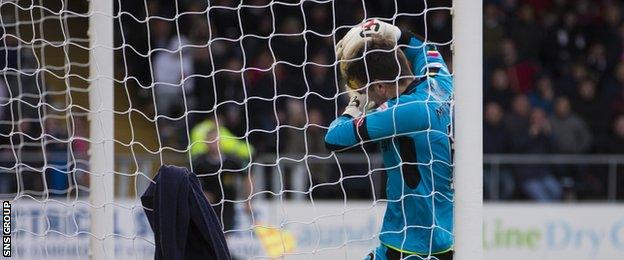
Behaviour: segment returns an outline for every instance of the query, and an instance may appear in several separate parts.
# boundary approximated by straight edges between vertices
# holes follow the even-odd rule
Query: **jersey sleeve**
[[[347,116],[338,117],[330,126],[325,138],[326,147],[331,150],[339,150],[348,148],[357,144],[363,141],[374,140],[379,140],[399,135],[425,130],[430,128],[429,119],[429,115],[426,101],[416,101],[410,100],[409,96],[400,96],[396,104],[383,110],[378,110],[358,118],[351,118]]]
[[[443,73],[449,74],[447,66],[441,54],[437,50],[436,46],[430,43],[426,43],[424,38],[407,30],[402,30],[401,36],[398,42],[399,46],[403,47],[403,50],[407,58],[412,64],[413,73],[418,76],[425,76],[425,74],[431,74],[434,68],[436,74],[439,70]]]
[[[350,147],[358,143],[356,135],[356,129],[355,125],[356,121],[350,116],[346,115],[342,115],[335,119],[330,125],[325,137],[325,144],[327,149],[332,151],[345,149]]]

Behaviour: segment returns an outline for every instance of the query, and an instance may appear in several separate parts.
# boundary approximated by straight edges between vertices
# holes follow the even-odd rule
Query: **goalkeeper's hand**
[[[337,60],[344,60],[353,59],[358,46],[359,46],[368,38],[375,34],[377,34],[387,39],[398,41],[401,35],[401,30],[397,27],[391,24],[375,19],[369,19],[359,25],[352,28],[336,45],[336,56]]]
[[[357,92],[353,91],[350,91],[349,94],[351,96],[350,100],[343,113],[343,115],[348,115],[352,117],[352,118],[356,118],[361,116],[364,114],[367,104],[367,98],[365,94],[361,94]]]

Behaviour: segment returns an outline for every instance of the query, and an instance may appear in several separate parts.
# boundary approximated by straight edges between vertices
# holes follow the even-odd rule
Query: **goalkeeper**
[[[422,37],[384,22],[373,19],[351,29],[336,47],[341,72],[350,91],[351,99],[343,114],[332,122],[325,138],[326,145],[331,150],[342,151],[364,142],[379,142],[383,155],[384,165],[387,172],[387,206],[379,238],[381,243],[366,259],[420,259],[430,257],[434,259],[452,259],[453,234],[453,206],[451,142],[452,131],[451,120],[452,78],[441,55],[434,46],[424,42]]]

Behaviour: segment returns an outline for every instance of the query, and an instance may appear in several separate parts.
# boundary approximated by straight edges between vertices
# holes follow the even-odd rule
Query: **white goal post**
[[[455,190],[454,215],[455,259],[462,260],[483,259],[482,235],[483,229],[483,205],[482,194],[483,172],[482,131],[482,69],[483,65],[482,44],[482,0],[453,0],[453,67],[455,91],[454,101],[455,153],[454,186]]]
[[[115,171],[114,135],[115,131],[114,122],[114,61],[113,0],[98,0],[89,2],[89,62],[90,66],[89,105],[89,124],[91,144],[89,152],[90,176],[90,185],[89,202],[91,206],[90,238],[89,255],[91,259],[98,260],[115,259],[114,228],[114,187]]]

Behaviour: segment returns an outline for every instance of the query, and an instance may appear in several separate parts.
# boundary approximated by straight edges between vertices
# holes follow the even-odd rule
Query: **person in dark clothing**
[[[613,75],[607,77],[607,78],[601,85],[602,90],[601,91],[603,96],[609,100],[610,109],[614,115],[624,114],[624,89],[621,87],[624,86],[624,60],[615,67]]]
[[[610,139],[607,147],[606,152],[613,154],[624,154],[624,115],[620,115],[615,118],[612,128],[613,134]],[[617,190],[617,198],[621,200],[624,196],[624,189],[621,188]],[[618,178],[617,187],[624,187],[624,178]],[[617,174],[621,174],[624,172],[624,168],[621,164],[617,169]]]
[[[552,174],[552,169],[547,165],[521,165],[517,167],[518,179],[519,184],[522,191],[529,199],[541,202],[555,201],[560,199],[563,191],[560,183]],[[552,149],[551,134],[552,129],[544,111],[540,109],[533,109],[530,116],[530,124],[528,130],[524,135],[515,137],[519,139],[517,143],[518,152],[529,154],[543,154],[550,153]]]
[[[499,104],[494,102],[491,102],[485,105],[485,120],[483,128],[483,134],[484,138],[483,151],[485,153],[504,153],[508,152],[509,148],[509,136],[504,126],[503,121],[504,112]]]
[[[517,45],[520,58],[522,60],[526,59],[531,60],[537,60],[542,42],[542,27],[536,24],[534,12],[530,5],[525,4],[519,8],[517,15],[517,20],[513,22],[510,29],[512,38]]]
[[[589,130],[584,121],[579,118],[576,114],[571,111],[571,106],[567,97],[559,97],[555,102],[555,106],[554,115],[549,119],[552,126],[552,133],[553,151],[557,153],[563,153],[580,154],[588,151],[592,143],[592,137]],[[585,185],[584,180],[587,175],[587,165],[571,165],[562,164],[553,166],[558,176],[565,185],[566,194],[565,198],[573,198],[577,196],[577,189],[587,187],[591,185]]]
[[[619,114],[614,118],[609,135],[600,136],[596,141],[595,152],[599,154],[624,154],[624,114]]]
[[[238,191],[237,179],[244,174],[241,163],[234,157],[220,152],[217,137],[217,129],[210,130],[206,136],[207,144],[207,152],[197,157],[193,160],[193,170],[200,180],[204,194],[213,208],[222,224],[224,231],[233,230],[235,225],[235,215],[234,200],[236,200]]]
[[[508,152],[510,145],[510,138],[503,122],[504,112],[499,104],[494,102],[486,103],[485,110],[483,132],[483,150],[484,154],[499,154]],[[513,177],[509,172],[509,167],[499,167],[497,171],[489,165],[484,166],[484,197],[487,199],[503,199],[511,197],[513,193],[514,183]],[[498,176],[498,184],[493,180]]]
[[[530,107],[528,99],[526,95],[519,95],[514,98],[512,105],[511,112],[507,114],[504,120],[504,124],[506,129],[509,134],[511,141],[510,148],[510,152],[520,152],[522,148],[522,143],[520,137],[524,136],[528,133],[529,123],[529,119]]]
[[[507,74],[503,69],[499,68],[493,71],[491,78],[489,87],[486,88],[484,95],[486,103],[494,102],[500,105],[504,110],[508,110],[514,94],[510,88],[509,79]]]
[[[592,132],[593,136],[597,136],[605,134],[608,131],[610,114],[609,107],[605,104],[604,100],[597,95],[596,83],[590,79],[585,79],[578,85],[578,96],[574,103],[573,108],[586,123]]]
[[[542,109],[548,114],[552,114],[555,98],[555,91],[553,86],[552,79],[547,75],[541,75],[536,81],[536,86],[534,90],[529,94],[529,100],[532,107],[537,107]]]

